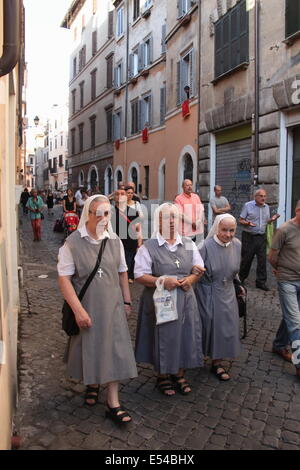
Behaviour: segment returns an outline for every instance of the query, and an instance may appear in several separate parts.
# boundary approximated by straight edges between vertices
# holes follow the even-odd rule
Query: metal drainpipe
[[[127,130],[128,124],[128,88],[129,72],[128,67],[129,69],[129,1],[127,0],[126,4],[127,10],[127,19],[126,23],[127,23],[126,29],[127,27],[126,36],[126,79],[125,100],[125,132],[124,153],[124,178],[127,182],[127,146],[128,128]]]
[[[19,60],[20,52],[20,0],[4,0],[3,4],[4,34],[3,54],[0,60],[0,77],[9,74],[14,68]]]
[[[198,12],[198,55],[199,59],[198,70],[198,108],[197,131],[197,177],[196,181],[197,191],[200,191],[199,174],[199,170],[200,148],[200,137],[199,133],[200,121],[200,109],[201,87],[201,12],[202,0],[199,1]]]
[[[254,162],[254,182],[253,180],[254,188],[257,184],[258,180],[258,172],[259,150],[259,127],[260,99],[259,95],[260,75],[260,21],[259,23],[260,18],[259,14],[260,10],[260,0],[256,0],[255,3],[255,139]]]

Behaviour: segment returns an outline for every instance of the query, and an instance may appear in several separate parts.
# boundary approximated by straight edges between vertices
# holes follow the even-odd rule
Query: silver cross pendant
[[[102,278],[102,274],[105,272],[100,268],[97,273],[98,273],[100,278]]]
[[[180,263],[178,259],[177,259],[175,262],[175,263],[177,266],[178,269],[180,265]]]

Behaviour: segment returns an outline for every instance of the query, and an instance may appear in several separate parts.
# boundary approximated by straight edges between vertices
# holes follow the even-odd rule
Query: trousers
[[[239,276],[242,282],[248,277],[255,254],[257,258],[256,281],[257,284],[264,284],[267,279],[266,256],[266,234],[262,234],[254,235],[244,231],[242,233],[242,243],[241,262]]]

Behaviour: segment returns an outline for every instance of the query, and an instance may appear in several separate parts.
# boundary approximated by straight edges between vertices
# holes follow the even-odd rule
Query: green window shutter
[[[223,74],[223,24],[222,20],[220,20],[216,23],[215,28],[215,77],[217,77]]]
[[[247,62],[249,62],[249,12],[247,11],[246,4],[246,0],[245,0],[241,3],[240,8],[240,15],[239,13],[240,23],[240,63]]]
[[[294,34],[300,30],[300,5],[299,0],[286,0],[286,37],[288,37]]]
[[[223,52],[222,50],[223,73],[224,73],[231,69],[231,54],[230,27],[231,26],[230,15],[226,15],[223,20]]]

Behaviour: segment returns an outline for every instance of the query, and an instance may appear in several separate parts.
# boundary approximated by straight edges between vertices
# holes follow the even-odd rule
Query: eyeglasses
[[[110,211],[104,211],[100,209],[96,210],[98,211],[89,211],[89,213],[90,213],[97,217],[108,217],[110,215]]]

